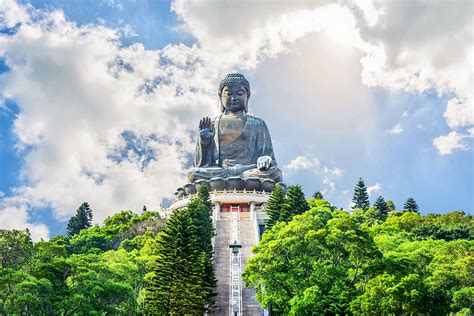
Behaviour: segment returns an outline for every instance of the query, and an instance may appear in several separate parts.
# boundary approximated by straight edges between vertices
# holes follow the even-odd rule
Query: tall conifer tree
[[[270,229],[279,220],[281,212],[285,202],[285,196],[281,185],[277,184],[274,188],[270,196],[268,201],[265,206],[265,212],[268,214],[269,218],[265,220],[265,229]]]
[[[206,293],[202,290],[204,271],[202,261],[198,250],[199,246],[196,236],[196,227],[188,210],[184,209],[173,212],[165,228],[158,237],[158,256],[154,270],[154,275],[146,292],[144,306],[145,314],[150,315],[172,315],[203,314],[205,311],[206,299]]]
[[[352,209],[356,209],[359,208],[367,211],[370,206],[369,198],[365,184],[361,177],[359,179],[356,186],[354,191],[354,195],[352,201],[354,204],[352,208]]]
[[[407,212],[414,212],[418,213],[419,212],[419,208],[415,200],[411,197],[409,197],[405,203],[404,206],[404,211]]]
[[[210,195],[208,190],[207,187],[203,186],[201,186],[198,191],[196,197],[202,201],[205,204],[209,211],[209,216],[212,216],[212,206],[210,198]]]
[[[212,309],[214,303],[214,297],[217,295],[214,292],[217,282],[213,262],[214,253],[212,243],[212,238],[214,237],[215,233],[212,221],[212,207],[208,190],[205,186],[201,186],[197,194],[196,198],[191,201],[187,208],[197,229],[196,231],[196,235],[199,248],[198,249],[200,256],[199,260],[204,271],[203,282],[203,289],[207,302],[208,310]]]
[[[379,219],[384,220],[387,218],[389,211],[388,205],[387,204],[382,196],[379,196],[374,204],[374,206],[377,210]]]
[[[89,206],[88,202],[83,202],[77,210],[76,215],[70,218],[67,225],[67,235],[70,237],[78,233],[83,229],[88,228],[92,226],[92,211]]]
[[[387,200],[389,201],[386,201],[387,206],[389,210],[389,212],[393,212],[396,211],[396,207],[393,201],[391,200]]]
[[[281,213],[280,214],[279,220],[285,221],[287,222],[291,221],[292,217],[296,215],[302,214],[308,210],[309,210],[309,206],[307,202],[301,186],[297,185],[288,187],[287,193],[284,205]]]

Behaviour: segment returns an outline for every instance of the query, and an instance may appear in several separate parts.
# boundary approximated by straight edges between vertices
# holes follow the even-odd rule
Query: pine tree
[[[292,220],[292,216],[302,214],[308,210],[309,210],[309,206],[307,202],[301,186],[297,185],[289,186],[287,192],[286,198],[282,210],[280,214],[279,220],[288,222]]]
[[[198,191],[196,197],[202,201],[206,206],[209,210],[209,215],[212,216],[212,207],[209,193],[208,189],[204,186],[201,186]]]
[[[365,184],[361,177],[359,180],[356,186],[354,191],[354,195],[352,201],[354,204],[352,208],[353,210],[359,208],[367,211],[370,206],[369,198]]]
[[[389,210],[389,212],[393,212],[396,211],[396,207],[393,201],[391,200],[387,200],[389,201],[386,201],[387,206]]]
[[[318,199],[323,199],[323,195],[318,191],[313,194],[313,198]]]
[[[212,221],[212,207],[208,190],[205,186],[201,186],[197,194],[196,198],[192,200],[187,209],[196,227],[196,235],[198,246],[198,251],[200,255],[199,259],[204,272],[203,281],[203,289],[207,302],[208,311],[212,308],[215,302],[214,299],[216,295],[214,291],[217,284],[213,262],[214,253],[212,243],[212,238],[214,237],[215,233]]]
[[[154,274],[145,293],[144,306],[145,315],[180,315],[203,314],[205,311],[206,299],[206,293],[202,290],[203,286],[204,271],[202,258],[204,254],[198,251],[199,247],[197,239],[197,229],[193,221],[190,212],[186,209],[173,212],[165,227],[158,237],[158,252],[156,264],[153,270]]]
[[[67,225],[67,236],[71,237],[79,232],[83,229],[88,228],[92,226],[92,211],[89,206],[87,202],[83,202],[77,210],[75,216],[71,217]]]
[[[374,204],[375,209],[378,211],[378,217],[380,220],[384,220],[387,218],[389,211],[389,209],[387,204],[382,196],[379,196]]]
[[[415,200],[411,197],[409,197],[405,203],[404,206],[404,211],[407,212],[414,212],[418,213],[419,212],[419,208]]]
[[[285,202],[285,196],[281,185],[277,184],[274,188],[265,206],[265,211],[269,217],[265,222],[266,229],[270,229],[279,219],[283,206]]]

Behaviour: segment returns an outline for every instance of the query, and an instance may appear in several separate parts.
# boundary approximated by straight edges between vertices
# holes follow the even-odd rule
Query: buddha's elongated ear
[[[222,102],[221,95],[222,97],[221,91],[223,90],[219,90],[218,96],[219,98],[220,105],[220,109],[221,113],[223,113],[225,109]]]

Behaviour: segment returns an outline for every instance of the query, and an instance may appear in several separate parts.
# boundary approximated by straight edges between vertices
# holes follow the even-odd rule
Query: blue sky
[[[302,184],[308,197],[318,189],[337,207],[349,207],[355,183],[361,176],[370,189],[372,202],[380,195],[392,200],[400,210],[408,197],[414,197],[423,213],[459,210],[473,213],[473,181],[474,175],[472,85],[472,8],[468,2],[441,2],[444,7],[431,7],[429,3],[414,7],[407,2],[371,5],[370,1],[343,6],[329,2],[285,4],[278,2],[227,4],[213,2],[114,0],[92,1],[8,1],[0,7],[0,97],[0,226],[8,228],[29,228],[36,239],[64,233],[67,220],[83,201],[88,201],[94,210],[97,223],[120,209],[141,210],[142,204],[153,210],[171,197],[176,187],[182,185],[193,153],[197,122],[202,117],[218,114],[217,82],[229,71],[240,71],[250,79],[252,94],[249,104],[251,114],[265,119],[270,129],[278,163],[288,184]],[[445,28],[434,27],[434,21],[443,21]],[[448,45],[451,51],[437,49]]]
[[[61,9],[69,20],[73,21],[80,25],[91,24],[103,24],[112,28],[125,28],[128,24],[133,30],[133,35],[128,36],[122,36],[121,40],[124,46],[136,42],[142,43],[149,49],[158,49],[170,44],[184,43],[189,44],[193,42],[193,38],[187,34],[177,31],[178,21],[176,15],[170,12],[171,1],[159,0],[161,1],[134,0],[124,1],[104,0],[100,1],[90,0],[74,0],[70,1],[58,0],[49,1],[37,0],[31,1],[21,1],[21,3],[28,3],[39,9],[51,10],[52,9]]]

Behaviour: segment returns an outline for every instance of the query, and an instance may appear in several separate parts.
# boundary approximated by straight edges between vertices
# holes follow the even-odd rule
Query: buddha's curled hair
[[[229,73],[231,74],[227,74],[225,78],[220,82],[218,94],[221,95],[222,90],[225,86],[229,86],[240,85],[244,86],[247,91],[248,97],[250,97],[250,87],[249,82],[242,74],[238,73]]]

